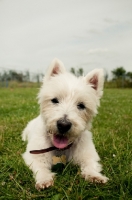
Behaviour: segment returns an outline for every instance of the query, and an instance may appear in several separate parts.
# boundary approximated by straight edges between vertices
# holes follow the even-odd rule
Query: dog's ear
[[[52,76],[55,76],[61,73],[64,73],[66,71],[64,65],[59,59],[55,58],[51,63],[45,75],[44,79],[48,79]]]
[[[104,73],[103,69],[95,69],[93,70],[89,73],[86,75],[85,79],[87,83],[87,84],[91,85],[91,87],[95,90],[97,95],[98,95],[98,96],[100,99],[103,93],[104,77]]]

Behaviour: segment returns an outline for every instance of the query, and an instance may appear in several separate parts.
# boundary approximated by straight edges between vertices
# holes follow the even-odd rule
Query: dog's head
[[[87,74],[85,77],[76,77],[72,74],[67,72],[62,62],[57,59],[54,59],[45,75],[42,86],[38,95],[41,115],[43,119],[46,126],[47,133],[49,136],[53,145],[58,148],[62,149],[66,147],[76,139],[81,133],[87,129],[90,129],[91,125],[91,121],[93,117],[97,114],[97,108],[99,104],[100,99],[103,93],[103,88],[104,78],[102,69],[96,69]]]

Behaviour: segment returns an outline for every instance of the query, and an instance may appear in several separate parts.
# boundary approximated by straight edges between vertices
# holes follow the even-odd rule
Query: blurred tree
[[[132,80],[132,72],[127,72],[126,75],[131,82]]]
[[[12,71],[12,80],[16,80],[20,82],[23,82],[23,74],[21,73],[17,73],[16,71]]]
[[[83,76],[84,73],[82,68],[79,68],[77,71],[77,76]]]
[[[107,83],[108,79],[108,72],[106,72],[105,75],[105,80]]]
[[[72,67],[70,70],[70,72],[74,74],[75,76],[76,74],[75,69]]]
[[[83,76],[84,72],[82,68],[80,68],[76,71],[73,67],[70,69],[70,72],[74,74],[74,75],[80,77],[78,76]]]
[[[125,77],[126,73],[126,71],[123,67],[119,67],[115,69],[112,71],[112,73],[115,79],[117,79],[121,77]]]
[[[23,74],[21,73],[17,73],[16,71],[10,70],[8,71],[4,71],[2,75],[1,76],[1,80],[6,80],[11,81],[12,80],[16,80],[20,82],[24,81],[23,80]]]

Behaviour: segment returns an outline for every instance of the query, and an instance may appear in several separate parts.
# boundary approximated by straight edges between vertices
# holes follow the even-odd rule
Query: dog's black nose
[[[72,125],[72,123],[67,120],[64,118],[65,119],[61,119],[57,121],[57,127],[58,129],[60,134],[66,134],[64,133],[68,132],[68,129],[69,131]]]

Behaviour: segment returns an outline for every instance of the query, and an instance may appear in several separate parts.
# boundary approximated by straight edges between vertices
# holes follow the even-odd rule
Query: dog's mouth
[[[68,138],[66,136],[58,134],[54,134],[53,137],[53,145],[58,148],[61,149],[66,148],[68,145]]]

